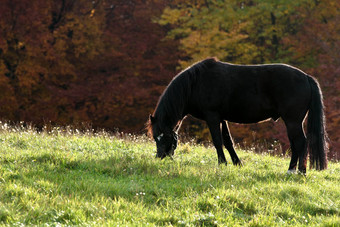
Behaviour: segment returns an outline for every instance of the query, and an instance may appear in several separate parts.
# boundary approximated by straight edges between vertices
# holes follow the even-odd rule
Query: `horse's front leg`
[[[218,114],[210,114],[206,116],[206,121],[210,131],[212,137],[213,143],[216,149],[218,157],[218,163],[220,164],[224,163],[227,164],[227,162],[223,151],[222,142],[222,137],[220,123],[221,122]]]
[[[242,166],[242,164],[238,156],[237,155],[233,146],[233,142],[229,132],[228,126],[226,121],[223,121],[221,122],[222,126],[222,132],[223,140],[224,144],[230,155],[234,165],[237,165]]]

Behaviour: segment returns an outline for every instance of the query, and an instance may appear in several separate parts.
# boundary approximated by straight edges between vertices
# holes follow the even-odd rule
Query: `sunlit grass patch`
[[[31,128],[20,127],[13,129],[8,126],[0,128],[0,224],[17,225],[88,225],[92,226],[105,225],[130,225],[137,226],[144,225],[207,226],[295,226],[336,226],[340,224],[340,200],[340,163],[329,163],[329,170],[321,171],[309,170],[306,176],[296,174],[286,175],[289,159],[237,150],[244,167],[232,166],[229,158],[227,166],[217,164],[217,156],[214,148],[186,143],[179,145],[172,160],[168,158],[161,160],[155,158],[155,144],[148,138],[129,135],[87,132],[81,132],[74,130],[59,129],[37,132]]]

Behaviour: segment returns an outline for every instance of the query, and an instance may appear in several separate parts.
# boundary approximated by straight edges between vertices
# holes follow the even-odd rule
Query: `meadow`
[[[37,132],[34,128],[19,126],[11,127],[1,122],[0,127],[0,225],[5,226],[119,226],[277,226],[340,226],[340,163],[330,162],[328,169],[323,171],[307,170],[307,175],[286,174],[290,158],[282,156],[272,156],[268,153],[258,154],[248,151],[237,150],[244,167],[233,166],[228,156],[228,166],[217,164],[217,155],[212,147],[186,143],[180,143],[172,160],[168,158],[161,160],[155,158],[155,143],[143,136],[122,135],[105,133],[82,132],[65,128],[56,128],[48,132]]]

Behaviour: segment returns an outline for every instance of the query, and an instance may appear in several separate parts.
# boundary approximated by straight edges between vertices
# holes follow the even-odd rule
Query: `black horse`
[[[319,170],[327,169],[327,135],[325,129],[325,120],[323,108],[322,94],[317,80],[298,69],[288,65],[282,64],[250,65],[237,65],[221,62],[212,57],[195,64],[178,74],[170,83],[160,98],[154,113],[150,117],[146,127],[156,141],[157,149],[157,157],[162,158],[173,155],[174,151],[177,146],[177,133],[184,117],[189,114],[207,122],[218,157],[218,163],[226,163],[226,159],[223,151],[222,144],[227,148],[234,165],[242,165],[233,147],[233,143],[228,128],[227,121],[239,123],[256,123],[270,118],[276,121],[281,116],[286,126],[292,153],[289,171],[295,171],[299,159],[298,168],[302,173],[306,173],[307,156],[309,152],[311,166]],[[307,139],[302,124],[308,111],[307,128]]]

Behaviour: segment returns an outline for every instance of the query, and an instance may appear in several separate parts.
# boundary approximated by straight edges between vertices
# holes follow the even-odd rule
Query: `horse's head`
[[[157,152],[156,157],[159,158],[163,159],[167,156],[172,156],[174,153],[175,148],[176,150],[178,140],[178,136],[176,132],[174,132],[171,128],[167,129],[161,129],[161,128],[158,123],[156,118],[150,115],[150,123],[151,134],[153,137],[156,143],[157,148]]]

